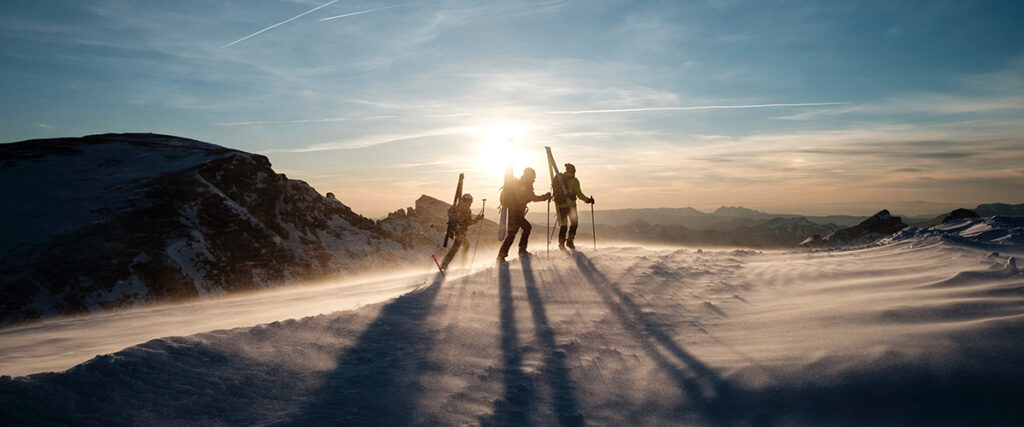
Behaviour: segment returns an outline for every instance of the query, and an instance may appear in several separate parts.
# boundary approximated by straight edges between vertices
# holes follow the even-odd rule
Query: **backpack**
[[[507,208],[518,203],[519,196],[519,181],[514,179],[506,185],[502,187],[499,198],[500,205]]]
[[[556,173],[552,182],[552,200],[558,204],[562,204],[566,202],[568,197],[566,185],[567,184],[565,176],[561,173]]]

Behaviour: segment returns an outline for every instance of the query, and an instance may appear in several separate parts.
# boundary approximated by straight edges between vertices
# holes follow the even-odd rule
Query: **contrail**
[[[637,112],[664,111],[677,111],[700,110],[723,109],[747,109],[760,108],[783,107],[819,106],[834,105],[845,105],[849,102],[824,102],[822,103],[801,103],[777,104],[728,105],[695,106],[685,107],[654,107],[623,109],[591,110],[569,111],[552,111],[548,114],[593,114],[614,113]]]
[[[344,14],[320,19],[319,22],[342,18],[352,16],[368,13],[390,9],[400,7],[408,4],[400,4],[396,5],[378,8]]]
[[[223,46],[223,48],[226,48],[243,41],[258,35],[272,29],[282,25],[293,21],[306,15],[333,4],[339,0],[332,0],[327,3],[312,9],[287,20],[281,22],[268,27],[235,41]]]

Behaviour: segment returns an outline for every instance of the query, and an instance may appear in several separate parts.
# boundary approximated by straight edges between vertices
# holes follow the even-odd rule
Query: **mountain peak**
[[[715,215],[735,217],[761,217],[769,214],[755,210],[742,207],[721,206],[713,212]]]

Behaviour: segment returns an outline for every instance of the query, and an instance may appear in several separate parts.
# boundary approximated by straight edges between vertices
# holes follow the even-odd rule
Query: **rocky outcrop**
[[[979,218],[979,215],[973,211],[966,209],[960,208],[953,211],[942,219],[942,223],[946,223],[952,221],[960,219],[969,218]]]
[[[816,238],[812,236],[801,242],[799,246],[815,248],[866,245],[897,232],[907,227],[900,217],[891,215],[888,210],[882,210],[855,226],[838,230],[821,238]]]
[[[378,225],[406,247],[425,246],[433,245],[440,246],[443,242],[448,220],[448,210],[451,204],[423,194],[415,203],[415,206],[393,212],[383,219],[378,221]],[[486,219],[468,228],[467,236],[473,238],[471,243],[475,244],[479,241],[483,247],[495,246],[493,237],[497,232],[497,223]],[[474,203],[473,207],[478,208]]]

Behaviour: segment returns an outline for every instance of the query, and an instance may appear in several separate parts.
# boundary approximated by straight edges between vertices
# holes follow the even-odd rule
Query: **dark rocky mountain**
[[[969,218],[979,218],[979,215],[973,211],[966,209],[960,208],[953,211],[942,219],[942,223],[944,223],[960,219]]]
[[[325,197],[305,183],[274,172],[268,158],[190,139],[150,134],[111,134],[0,144],[0,179],[6,187],[0,196],[3,217],[0,244],[0,325],[54,315],[80,313],[133,305],[212,296],[400,266],[412,260],[430,266],[429,254],[440,244],[447,204],[424,196],[408,212],[376,222],[358,214],[332,196]]]
[[[801,242],[799,246],[816,248],[863,245],[871,243],[897,232],[907,227],[899,216],[892,216],[888,210],[882,210],[859,224],[855,226],[834,231],[822,238],[818,235],[812,236]]]

